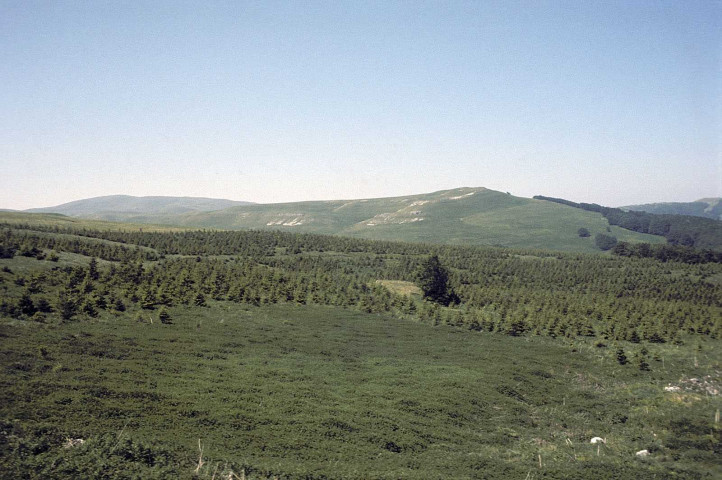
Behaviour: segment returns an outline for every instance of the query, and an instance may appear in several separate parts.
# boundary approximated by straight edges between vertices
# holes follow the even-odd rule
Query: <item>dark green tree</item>
[[[579,237],[586,238],[584,237],[588,237],[591,235],[588,229],[581,227],[583,228],[579,228],[578,233]]]
[[[641,340],[638,333],[636,329],[632,329],[629,335],[628,340],[633,343],[639,343]]]
[[[197,306],[207,306],[205,297],[202,292],[198,292],[194,299],[194,305]]]
[[[155,305],[157,300],[154,291],[152,287],[148,286],[142,291],[140,296],[141,298],[141,308],[146,309],[153,309]]]
[[[115,310],[119,312],[122,312],[126,310],[125,304],[123,303],[122,299],[118,298],[114,301],[113,305]]]
[[[89,276],[91,280],[96,281],[99,279],[98,264],[97,259],[94,257],[92,257],[88,267],[88,276]]]
[[[458,303],[458,298],[448,284],[448,272],[441,264],[437,256],[433,255],[426,260],[421,266],[418,275],[418,282],[425,299],[429,300],[436,303],[447,306],[451,303]]]
[[[173,324],[172,319],[169,313],[165,307],[161,307],[159,311],[159,320],[164,324]]]
[[[19,301],[18,306],[23,314],[28,316],[32,316],[37,310],[37,309],[30,297],[30,296],[26,291],[21,297]]]
[[[49,313],[53,311],[52,307],[47,299],[43,297],[39,297],[36,303],[37,310],[44,313]]]
[[[513,319],[508,319],[504,328],[507,335],[514,336],[519,336],[523,334],[527,329],[527,327],[523,319],[519,318]]]
[[[73,299],[73,295],[66,291],[61,291],[58,296],[56,307],[60,313],[62,320],[69,320],[73,318],[77,311],[77,304]]]
[[[595,245],[602,250],[606,251],[614,247],[617,243],[617,238],[613,236],[599,233],[595,237]]]
[[[91,298],[87,298],[81,303],[80,310],[85,313],[91,317],[98,317],[98,312],[96,306]]]
[[[628,359],[623,349],[619,348],[616,353],[616,357],[619,364],[621,365],[625,365],[628,363]]]

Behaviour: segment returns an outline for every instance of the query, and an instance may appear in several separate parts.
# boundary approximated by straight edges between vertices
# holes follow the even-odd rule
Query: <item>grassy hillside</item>
[[[155,196],[137,197],[125,195],[113,195],[86,199],[75,201],[52,207],[30,209],[26,212],[35,213],[57,213],[70,216],[112,221],[125,221],[137,216],[141,216],[153,223],[152,218],[157,215],[169,215],[217,210],[251,203],[228,200],[197,197],[181,197]]]
[[[664,236],[669,244],[695,248],[722,251],[722,221],[718,220],[687,215],[665,214],[655,214],[642,211],[625,210],[618,208],[605,207],[597,204],[579,203],[564,199],[537,195],[534,199],[547,201],[603,215],[609,224],[640,233]]]
[[[428,194],[389,198],[341,201],[325,201],[239,206],[217,211],[150,217],[132,217],[134,221],[143,222],[150,219],[155,223],[219,229],[277,229],[285,231],[330,234],[372,239],[468,245],[496,245],[529,248],[543,248],[582,252],[599,252],[592,239],[595,233],[607,232],[608,223],[599,213],[579,211],[570,207],[510,195],[482,188],[461,188]],[[641,234],[612,227],[612,233],[621,241],[659,243],[665,240],[661,237]],[[580,238],[577,233],[580,227],[592,232],[591,238]]]
[[[687,215],[703,217],[718,220],[722,220],[722,203],[720,198],[708,198],[702,199],[695,202],[670,202],[634,205],[625,206],[620,208],[637,211],[642,211],[655,214]]]
[[[153,232],[184,231],[188,228],[164,225],[156,225],[141,223],[118,222],[78,218],[61,214],[45,213],[35,213],[0,211],[0,224],[15,225],[32,225],[51,228],[57,227],[61,228],[88,229],[107,231],[140,231]]]
[[[457,200],[442,200],[429,206],[426,213],[430,223],[406,224],[384,224],[370,228],[365,225],[356,225],[341,234],[374,239],[416,241],[462,245],[494,245],[523,248],[533,248],[585,252],[599,252],[592,237],[580,238],[577,232],[581,227],[595,233],[607,232],[608,224],[601,215],[581,211],[560,205],[551,205],[546,202],[510,196],[499,192],[485,190]],[[611,234],[623,241],[655,243],[664,242],[661,237],[640,234],[611,226]]]

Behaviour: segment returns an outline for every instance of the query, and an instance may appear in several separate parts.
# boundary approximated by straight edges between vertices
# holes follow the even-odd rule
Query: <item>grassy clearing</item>
[[[700,340],[699,347],[649,346],[654,371],[641,373],[634,365],[619,366],[613,348],[537,337],[518,338],[424,325],[330,307],[280,305],[255,308],[215,302],[208,308],[171,308],[172,325],[135,321],[135,311],[55,325],[3,319],[0,395],[2,425],[0,469],[9,476],[137,478],[212,478],[215,472],[245,472],[248,478],[533,478],[718,478],[722,471],[719,460],[720,426],[713,421],[721,405],[720,397],[697,391],[664,392],[665,385],[712,374],[711,382],[719,382],[721,363],[719,342]],[[84,438],[85,445],[65,449],[66,438]],[[635,452],[646,448],[653,454],[645,460],[635,458]],[[595,435],[608,441],[598,448],[588,442]],[[631,359],[640,346],[624,344]],[[203,465],[197,472],[200,440]]]
[[[423,293],[421,289],[415,284],[411,282],[406,281],[394,280],[378,280],[375,282],[381,285],[393,292],[399,294],[409,296],[421,296]]]

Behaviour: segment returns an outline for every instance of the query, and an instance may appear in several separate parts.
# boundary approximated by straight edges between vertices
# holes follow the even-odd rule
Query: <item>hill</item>
[[[234,206],[251,204],[248,202],[242,202],[223,199],[192,197],[149,196],[139,197],[124,195],[112,195],[91,198],[71,202],[52,207],[37,208],[25,210],[31,213],[57,213],[70,216],[113,221],[132,221],[137,217],[142,218],[144,223],[151,222],[154,215],[175,215],[193,212],[205,212],[222,209]]]
[[[593,241],[594,233],[609,232],[621,241],[659,243],[665,241],[662,237],[637,233],[612,226],[598,213],[583,211],[563,205],[514,196],[484,188],[461,188],[425,194],[372,199],[241,205],[214,211],[199,211],[171,214],[145,214],[127,215],[121,218],[125,221],[171,225],[186,227],[241,230],[250,229],[270,229],[294,232],[328,234],[371,239],[463,245],[493,245],[524,248],[541,248],[581,252],[599,252]],[[578,235],[579,228],[585,228],[592,233],[592,238],[583,238]],[[95,218],[104,216],[96,213]]]
[[[579,203],[560,198],[548,197],[538,195],[533,198],[573,207],[582,210],[601,214],[612,225],[616,225],[628,230],[646,234],[660,235],[664,236],[669,244],[695,248],[722,251],[722,221],[686,215],[660,214],[606,207],[597,204]]]
[[[143,223],[117,222],[74,217],[56,213],[32,213],[12,211],[0,211],[0,224],[11,226],[33,225],[35,227],[57,230],[70,228],[75,229],[86,229],[104,231],[145,231],[149,232],[154,231],[183,231],[188,229],[182,227],[158,225]]]
[[[662,214],[683,215],[696,216],[718,220],[722,220],[722,205],[721,198],[706,198],[691,202],[667,202],[625,206],[620,208],[626,210],[641,211],[656,214]]]

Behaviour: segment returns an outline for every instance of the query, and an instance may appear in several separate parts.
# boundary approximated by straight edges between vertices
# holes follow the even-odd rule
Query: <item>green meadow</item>
[[[231,472],[251,478],[658,478],[718,478],[722,473],[720,462],[720,425],[714,421],[722,402],[699,388],[666,393],[664,387],[712,374],[718,383],[722,359],[718,341],[700,341],[693,349],[667,345],[650,347],[652,372],[642,372],[633,365],[619,366],[613,348],[596,346],[590,341],[567,342],[538,337],[518,338],[422,324],[331,307],[289,306],[248,307],[215,302],[211,307],[171,308],[172,324],[163,324],[148,313],[141,324],[129,313],[61,324],[8,321],[2,322],[2,468],[8,478],[172,478],[213,478]],[[84,438],[85,444],[64,449],[65,438]],[[625,345],[631,358],[642,347]],[[652,455],[641,459],[635,452],[647,449]],[[605,439],[606,444],[590,444],[596,435]]]

